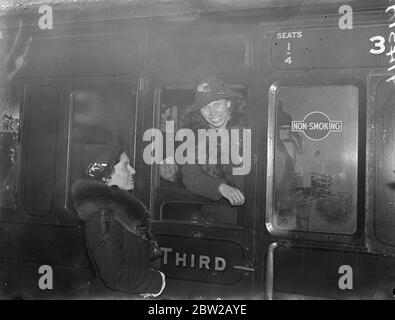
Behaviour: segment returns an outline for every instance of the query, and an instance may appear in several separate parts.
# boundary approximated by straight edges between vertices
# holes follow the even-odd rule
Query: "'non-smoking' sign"
[[[311,140],[317,141],[325,139],[331,132],[342,132],[342,121],[332,121],[327,115],[322,112],[318,111],[314,111],[306,115],[302,121],[292,121],[291,126],[291,131],[296,132],[303,132],[306,137]]]

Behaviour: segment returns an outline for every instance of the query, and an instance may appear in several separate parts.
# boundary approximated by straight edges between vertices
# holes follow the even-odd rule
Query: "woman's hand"
[[[239,206],[244,204],[245,198],[242,192],[238,189],[228,185],[224,183],[222,183],[219,187],[219,191],[221,195],[229,201],[232,206]]]

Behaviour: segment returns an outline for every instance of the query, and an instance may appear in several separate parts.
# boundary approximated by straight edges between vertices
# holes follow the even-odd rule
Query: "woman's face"
[[[136,172],[130,164],[130,160],[126,153],[123,152],[120,156],[120,160],[114,167],[114,171],[107,182],[108,185],[111,186],[115,185],[124,190],[132,190],[134,187],[134,179],[133,177]]]
[[[230,100],[222,99],[220,100],[214,101],[200,109],[200,111],[203,117],[209,124],[213,128],[219,129],[225,127],[229,118],[229,109],[231,104]]]

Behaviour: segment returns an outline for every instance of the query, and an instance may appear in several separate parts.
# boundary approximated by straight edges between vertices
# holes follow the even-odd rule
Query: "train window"
[[[160,206],[160,218],[164,220],[182,221],[196,223],[213,223],[229,225],[237,225],[239,212],[238,208],[230,206],[228,202],[224,200],[215,202],[187,190],[183,183],[182,165],[168,163],[169,158],[165,158],[164,164],[159,165],[159,183],[158,202]],[[173,143],[175,151],[185,141],[174,141],[174,132],[182,128],[186,128],[191,129],[194,133],[197,128],[192,126],[197,124],[186,112],[187,108],[193,104],[195,98],[193,88],[165,87],[162,91],[160,110],[160,116],[158,117],[159,127],[164,137],[173,137],[170,139],[164,139],[164,146],[163,150],[166,150],[166,143]],[[244,97],[247,97],[246,88],[241,86],[228,86],[233,89],[241,92]],[[174,125],[166,127],[166,124],[172,123]]]
[[[232,35],[231,37],[206,34],[200,34],[192,37],[190,36],[186,38],[182,37],[178,37],[175,39],[170,39],[166,37],[166,41],[162,41],[158,43],[158,52],[162,53],[158,55],[158,59],[154,62],[157,67],[168,70],[190,69],[203,68],[213,66],[237,66],[249,64],[250,50],[248,41],[238,36]]]
[[[138,52],[137,47],[137,43],[131,39],[125,38],[121,39],[67,39],[60,41],[39,41],[31,46],[29,56],[29,62],[21,73],[21,77],[34,75],[36,77],[65,77],[118,75],[127,75],[132,73],[136,70]]]
[[[110,144],[114,132],[116,132],[123,141],[126,151],[132,156],[129,148],[132,144],[134,126],[135,94],[131,89],[116,88],[110,89],[101,88],[99,89],[76,90],[72,93],[71,100],[73,108],[72,113],[72,119],[70,137],[70,150],[69,189],[76,180],[80,179],[89,163],[100,158],[100,156],[109,152]]]
[[[375,153],[374,167],[375,166],[373,185],[374,183],[374,196],[373,200],[374,210],[374,221],[373,225],[375,236],[382,244],[395,246],[395,217],[394,213],[395,193],[395,114],[394,106],[395,102],[395,93],[393,83],[382,80],[374,90],[375,94],[374,117],[374,121],[371,125],[372,131],[372,137],[374,137],[375,143],[374,147]]]
[[[355,231],[357,215],[357,182],[358,90],[354,85],[338,86],[279,87],[271,99],[269,120],[270,136],[274,137],[271,148],[274,153],[269,152],[269,174],[274,178],[269,181],[267,199],[269,206],[268,220],[275,229],[311,232],[350,234]]]
[[[53,208],[55,191],[56,163],[56,152],[58,124],[58,92],[56,88],[51,86],[37,86],[31,93],[27,110],[26,123],[26,156],[24,166],[24,181],[23,204],[27,214],[33,216],[46,216],[50,214]]]
[[[17,152],[17,148],[19,132],[19,125],[20,103],[21,100],[20,93],[16,92],[8,93],[0,93],[0,164],[0,207],[3,213],[3,209],[15,209],[16,205],[16,165],[18,156]]]

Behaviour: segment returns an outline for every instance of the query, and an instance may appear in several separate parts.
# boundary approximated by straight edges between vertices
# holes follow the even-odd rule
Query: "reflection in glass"
[[[82,90],[74,91],[72,95],[73,103],[73,113],[71,137],[70,174],[70,186],[77,180],[81,178],[84,170],[92,160],[97,158],[100,154],[104,154],[108,151],[114,131],[118,133],[119,137],[123,140],[126,151],[132,143],[131,139],[134,138],[130,134],[134,125],[134,110],[133,106],[135,99],[135,95],[128,89],[113,89]]]
[[[16,196],[16,174],[17,148],[19,131],[20,93],[1,93],[0,96],[0,208],[15,209],[16,203],[15,194]]]

